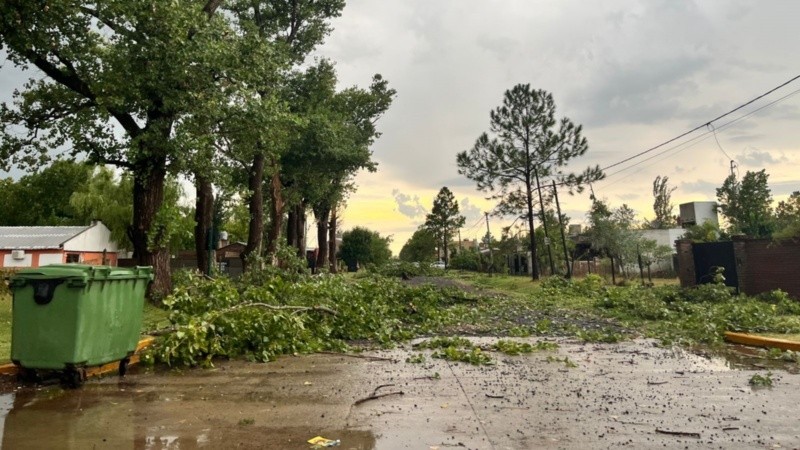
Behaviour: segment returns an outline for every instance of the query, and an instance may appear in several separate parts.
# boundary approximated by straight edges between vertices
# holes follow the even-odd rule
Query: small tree
[[[420,227],[405,244],[400,251],[399,258],[404,261],[411,262],[429,262],[433,260],[434,254],[437,247],[436,239],[433,233],[426,228]]]
[[[442,187],[434,200],[432,211],[426,217],[425,226],[432,232],[439,242],[439,248],[443,248],[445,265],[449,262],[449,257],[448,244],[458,229],[464,225],[465,221],[465,217],[459,214],[459,206],[452,193],[447,187]]]
[[[357,227],[342,234],[342,243],[339,253],[340,258],[347,264],[349,269],[353,271],[366,264],[374,264],[379,265],[388,261],[391,256],[391,250],[389,249],[390,237],[381,237],[377,232],[361,227]]]
[[[653,207],[655,215],[655,219],[650,222],[650,227],[656,229],[666,229],[671,228],[677,225],[673,213],[674,206],[671,202],[671,195],[677,188],[668,186],[669,177],[665,176],[657,176],[653,182],[653,190],[654,202]]]
[[[733,173],[726,178],[722,186],[716,190],[718,202],[718,209],[728,221],[730,234],[741,233],[754,237],[770,237],[775,226],[771,208],[772,196],[768,184],[768,174],[763,170],[756,172],[748,171],[739,183]]]

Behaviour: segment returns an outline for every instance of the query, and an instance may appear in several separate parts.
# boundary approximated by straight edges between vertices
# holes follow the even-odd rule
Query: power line
[[[798,75],[776,87],[725,113],[707,122],[677,136],[662,143],[624,159],[618,162],[602,168],[603,171],[620,165],[646,154],[656,150],[688,135],[711,124],[716,121],[729,115],[776,91],[797,80],[800,79],[800,75]]]
[[[642,160],[638,161],[607,176],[601,183],[608,180],[614,176],[660,156],[664,155],[674,150],[679,149],[675,154],[679,153],[705,140],[713,131],[708,131],[687,141],[683,142]],[[743,115],[725,123],[716,128],[717,131],[722,131],[738,122],[743,120],[759,112],[793,96],[800,93],[800,88],[777,99]],[[614,181],[615,182],[602,187],[607,187],[620,181],[638,172],[638,170],[624,177]]]

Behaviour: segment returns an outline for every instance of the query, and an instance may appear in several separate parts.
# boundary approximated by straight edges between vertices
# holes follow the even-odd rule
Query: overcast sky
[[[381,73],[398,92],[397,99],[378,125],[383,135],[373,148],[380,171],[358,176],[359,191],[350,200],[344,216],[345,229],[361,224],[393,236],[395,253],[422,221],[440,187],[449,186],[468,215],[466,229],[476,223],[481,213],[493,207],[469,180],[458,175],[454,155],[470,148],[481,133],[488,130],[490,110],[502,103],[503,92],[520,82],[552,92],[560,115],[582,124],[591,149],[571,166],[577,170],[596,164],[605,167],[692,129],[800,74],[796,18],[800,16],[800,1],[649,1],[411,0],[397,1],[349,0],[342,17],[334,21],[335,30],[318,53],[335,60],[342,84],[367,86],[372,73]],[[729,125],[725,124],[800,89],[800,80],[745,109],[715,123],[720,149],[712,135],[698,132],[682,140],[701,138],[662,154],[619,173],[613,173],[645,158],[608,170],[609,178],[593,186],[597,195],[605,198],[615,207],[627,202],[643,217],[652,217],[652,182],[656,175],[666,175],[677,188],[672,200],[677,203],[715,199],[715,191],[730,171],[729,154],[738,164],[740,173],[767,168],[774,197],[779,200],[800,187],[797,171],[800,154],[800,96],[793,95]],[[588,194],[562,198],[562,205],[575,224],[583,222],[589,205]],[[513,220],[492,219],[493,234]],[[473,238],[485,232],[485,226],[476,226],[464,236]]]
[[[316,54],[335,60],[342,86],[368,86],[373,73],[381,73],[398,92],[395,102],[378,124],[382,135],[373,148],[379,172],[357,176],[358,192],[351,197],[343,217],[345,230],[359,224],[393,237],[393,249],[396,254],[420,223],[439,189],[447,185],[455,194],[468,218],[463,237],[474,238],[485,233],[485,225],[475,226],[483,212],[495,206],[474,188],[474,183],[457,174],[456,153],[469,149],[489,125],[489,111],[501,103],[504,91],[521,82],[553,93],[559,114],[583,125],[590,146],[587,155],[572,165],[577,172],[589,165],[608,166],[698,126],[800,74],[800,48],[797,44],[797,19],[800,15],[800,1],[653,1],[415,0],[349,0],[341,18],[333,22],[335,30]],[[696,200],[712,200],[730,169],[729,155],[738,163],[739,173],[766,168],[776,201],[799,189],[798,162],[800,158],[800,95],[790,95],[800,88],[799,80],[745,109],[715,123],[719,147],[712,134],[698,132],[680,141],[692,145],[668,146],[647,156],[610,170],[608,179],[594,185],[595,193],[616,207],[626,203],[638,211],[641,218],[652,217],[652,182],[656,175],[666,175],[677,189],[672,200],[676,204]],[[572,223],[582,223],[589,206],[588,193],[560,199]],[[20,86],[20,76],[6,65],[0,71],[0,99],[7,100],[13,88]],[[497,236],[512,219],[492,218],[492,232]],[[641,164],[618,173],[633,163]]]

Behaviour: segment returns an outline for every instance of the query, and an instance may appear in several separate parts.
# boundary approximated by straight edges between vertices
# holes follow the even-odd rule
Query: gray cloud
[[[721,186],[722,182],[711,182],[703,180],[697,180],[692,182],[684,182],[680,183],[680,188],[682,193],[697,193],[702,194],[706,196],[716,196],[716,189]]]
[[[464,197],[460,202],[459,206],[460,212],[466,219],[466,226],[469,226],[482,216],[484,215],[480,208],[472,203],[468,197]]]
[[[397,205],[398,212],[412,219],[419,218],[425,215],[427,211],[421,204],[420,201],[419,196],[416,195],[412,196],[401,193],[398,189],[394,189],[392,193]]]
[[[740,164],[754,168],[763,168],[770,164],[778,164],[785,163],[789,161],[783,154],[776,157],[770,152],[764,151],[754,147],[748,147],[740,154],[736,155],[735,160]]]

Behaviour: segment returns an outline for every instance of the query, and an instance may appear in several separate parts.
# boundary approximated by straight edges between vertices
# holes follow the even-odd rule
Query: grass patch
[[[0,363],[6,363],[10,361],[11,331],[11,296],[7,294],[0,294]]]

